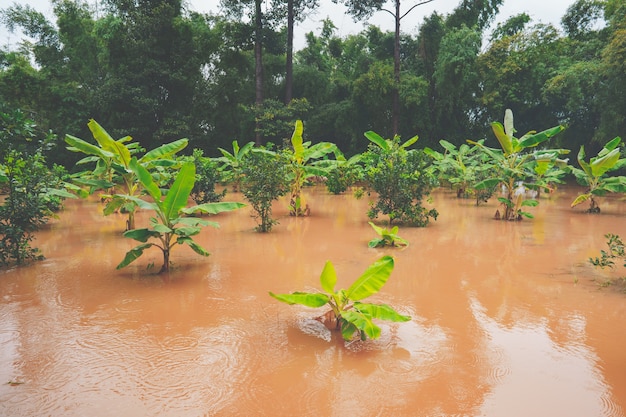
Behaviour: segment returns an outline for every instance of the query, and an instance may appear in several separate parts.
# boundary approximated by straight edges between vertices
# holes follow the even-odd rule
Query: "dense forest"
[[[28,118],[35,122],[31,136],[46,141],[48,160],[71,167],[76,155],[65,151],[65,134],[90,138],[87,122],[93,117],[115,137],[130,135],[146,149],[181,138],[189,138],[190,148],[202,149],[206,155],[216,155],[218,146],[229,148],[232,141],[280,144],[291,135],[296,118],[304,121],[307,140],[333,142],[347,155],[364,151],[368,142],[362,134],[371,129],[386,137],[419,135],[418,147],[437,147],[441,138],[454,144],[491,137],[489,122],[501,120],[507,107],[514,111],[518,131],[539,130],[560,124],[568,128],[557,138],[557,146],[575,150],[584,143],[591,154],[611,138],[626,135],[626,3],[622,0],[580,0],[573,2],[561,20],[561,27],[535,23],[524,13],[492,27],[503,0],[460,0],[457,9],[446,15],[435,13],[422,19],[415,36],[400,32],[401,19],[418,12],[412,8],[421,2],[382,1],[342,1],[354,17],[365,22],[372,13],[390,4],[397,23],[395,32],[384,32],[374,25],[357,34],[339,38],[331,21],[326,20],[319,35],[308,32],[304,48],[293,51],[293,25],[317,7],[317,0],[222,0],[219,14],[201,14],[188,11],[181,0],[104,0],[95,11],[90,5],[72,0],[53,0],[55,23],[28,6],[13,5],[0,10],[0,22],[11,30],[19,30],[31,38],[17,47],[0,49],[0,122],[7,133],[15,119]],[[11,134],[3,134],[2,140],[11,140]]]

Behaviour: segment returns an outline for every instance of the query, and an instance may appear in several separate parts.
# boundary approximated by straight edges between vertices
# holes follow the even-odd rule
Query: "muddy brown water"
[[[569,207],[577,189],[565,187],[542,199],[533,219],[512,223],[491,220],[497,203],[478,206],[445,190],[435,191],[432,204],[441,216],[426,228],[400,228],[400,235],[411,243],[405,250],[369,249],[366,243],[375,236],[367,221],[368,199],[330,195],[320,187],[306,190],[312,210],[310,218],[289,218],[284,200],[276,204],[274,213],[280,222],[270,234],[256,234],[250,208],[214,216],[220,229],[205,228],[196,240],[212,253],[207,259],[179,246],[172,255],[173,269],[168,275],[154,275],[160,266],[159,252],[151,250],[123,271],[114,268],[134,242],[121,237],[125,219],[123,215],[102,216],[102,206],[96,201],[68,201],[63,212],[37,235],[36,244],[48,258],[31,266],[0,271],[0,416],[424,416],[617,417],[626,415],[626,294],[599,284],[626,274],[621,265],[615,271],[594,269],[586,260],[605,247],[604,233],[626,234],[626,203],[616,198],[601,199],[601,215],[589,215]],[[371,300],[390,304],[413,319],[405,323],[381,323],[382,335],[378,340],[347,344],[313,319],[322,311],[278,303],[267,293],[319,289],[319,276],[325,262],[331,259],[339,276],[338,287],[346,287],[384,253],[395,256],[395,269],[385,287]],[[139,214],[138,225],[147,224],[147,213]],[[231,192],[226,199],[237,200],[242,197]]]

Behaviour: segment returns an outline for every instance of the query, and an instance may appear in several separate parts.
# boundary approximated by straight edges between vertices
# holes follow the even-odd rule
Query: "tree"
[[[384,11],[392,15],[395,21],[394,54],[394,83],[392,89],[392,131],[394,136],[399,133],[400,99],[399,91],[400,87],[400,26],[401,20],[409,14],[412,10],[421,5],[429,3],[435,0],[422,0],[412,6],[405,13],[401,14],[401,0],[393,0],[394,8],[391,10],[383,7],[387,0],[343,0],[342,3],[348,7],[348,11],[357,20],[368,18],[376,11]],[[336,3],[341,0],[332,0]]]

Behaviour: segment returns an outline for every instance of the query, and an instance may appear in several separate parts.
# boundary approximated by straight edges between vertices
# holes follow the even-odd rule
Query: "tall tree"
[[[308,12],[316,9],[319,5],[319,0],[273,0],[271,13],[273,21],[283,21],[286,16],[287,24],[286,58],[285,71],[285,93],[284,100],[285,106],[289,104],[293,97],[293,69],[294,27],[296,22],[303,21],[308,16]]]
[[[435,1],[433,0],[422,0],[411,6],[405,13],[401,14],[401,0],[393,0],[393,9],[383,8],[387,0],[332,0],[336,3],[341,2],[347,7],[350,14],[357,20],[368,18],[374,13],[378,11],[384,11],[392,15],[395,23],[394,54],[394,81],[392,89],[392,131],[395,136],[399,131],[400,105],[400,59],[401,55],[400,50],[400,27],[401,20],[417,7]]]
[[[241,20],[246,13],[250,19],[254,22],[254,45],[255,67],[255,106],[259,112],[263,104],[264,96],[263,51],[263,32],[265,19],[262,7],[262,0],[220,0],[222,8],[227,14]],[[262,141],[261,130],[257,128],[255,135],[255,141],[257,145],[261,145]]]

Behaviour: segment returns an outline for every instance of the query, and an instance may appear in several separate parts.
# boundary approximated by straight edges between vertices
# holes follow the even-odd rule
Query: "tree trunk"
[[[263,75],[262,52],[262,19],[261,0],[255,0],[255,86],[256,96],[255,105],[258,111],[260,110],[263,104]],[[255,122],[255,141],[257,146],[262,145],[262,138],[258,122]]]
[[[401,18],[400,13],[400,0],[395,0],[395,27],[394,50],[394,82],[392,92],[392,128],[394,136],[399,133],[400,103],[399,95],[400,81],[400,22]]]
[[[285,105],[287,105],[291,102],[293,94],[293,50],[294,28],[294,0],[288,0],[287,29],[287,40],[286,63]]]

